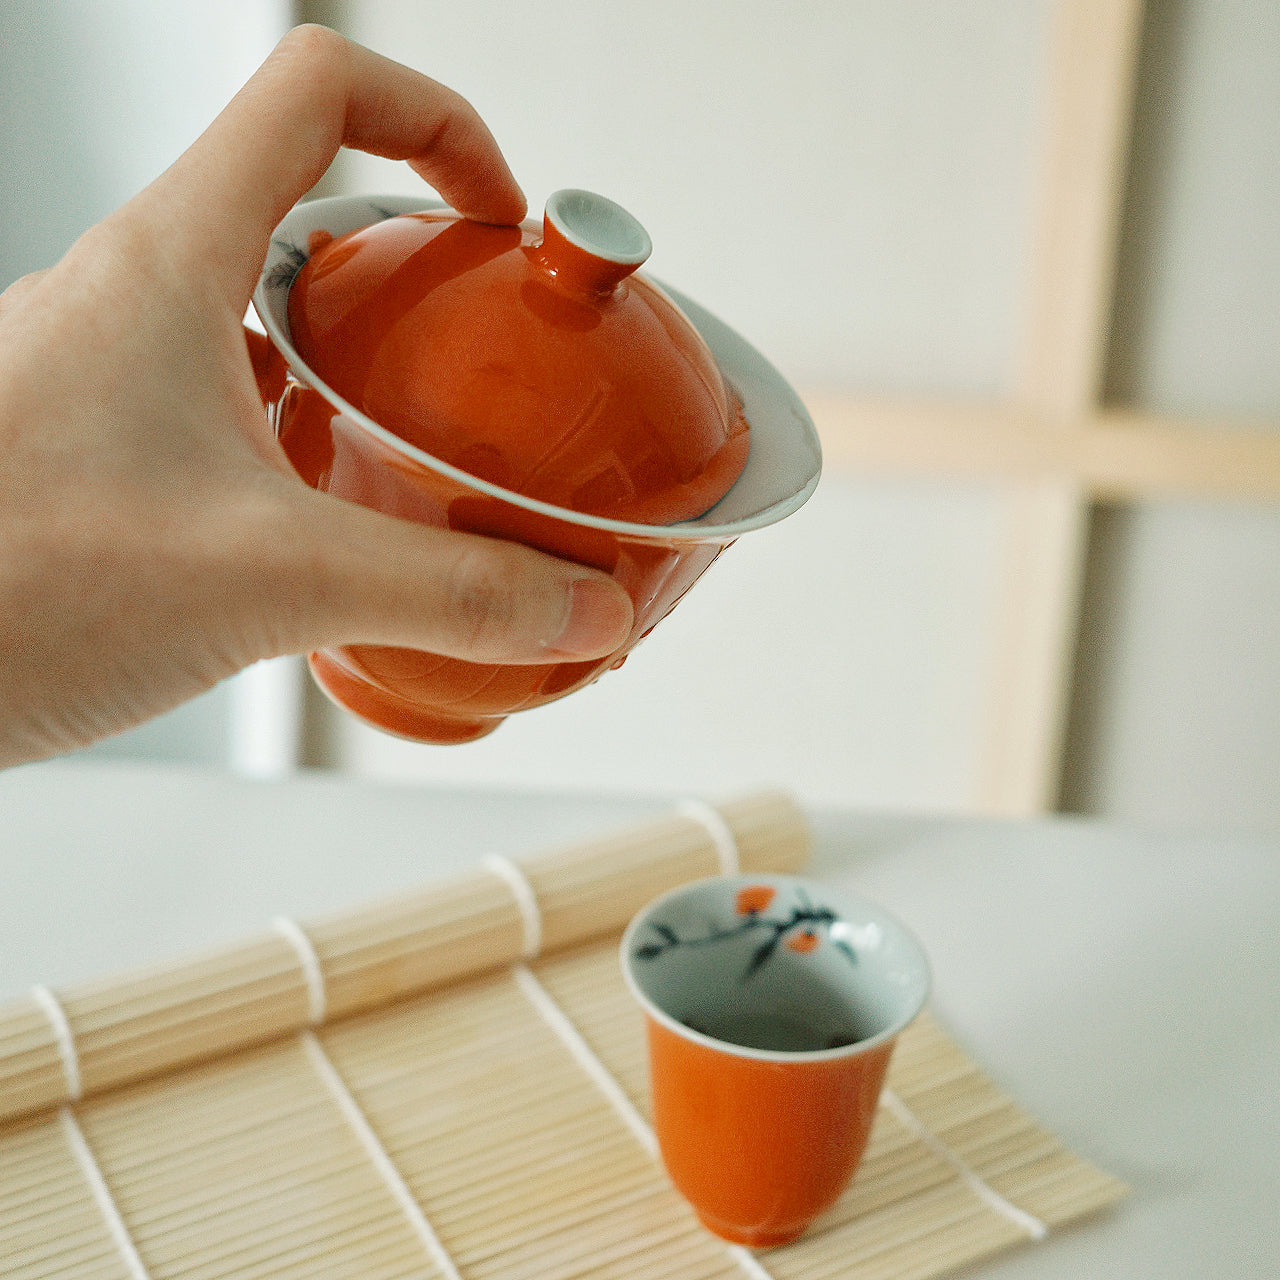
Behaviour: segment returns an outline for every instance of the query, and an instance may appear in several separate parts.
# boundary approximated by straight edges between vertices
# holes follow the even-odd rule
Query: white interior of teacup
[[[529,509],[579,524],[634,536],[654,535],[726,542],[750,530],[777,522],[801,507],[816,488],[821,468],[821,450],[813,423],[798,396],[772,365],[736,332],[692,300],[668,286],[660,285],[702,335],[725,377],[741,399],[751,430],[750,453],[743,472],[722,500],[696,520],[668,526],[641,525],[566,510],[515,493],[466,474],[396,437],[337,395],[304,364],[292,344],[287,311],[288,288],[307,256],[307,246],[316,231],[337,237],[395,215],[445,207],[439,200],[388,195],[331,197],[299,204],[282,220],[272,237],[253,304],[266,330],[298,380],[320,392],[338,410],[385,443],[423,465],[463,482],[479,491]]]
[[[629,986],[647,1012],[682,1034],[752,1057],[789,1060],[858,1054],[896,1036],[919,1013],[929,990],[929,968],[921,946],[900,923],[873,904],[796,877],[764,874],[703,880],[666,894],[633,919],[622,942],[622,962]]]

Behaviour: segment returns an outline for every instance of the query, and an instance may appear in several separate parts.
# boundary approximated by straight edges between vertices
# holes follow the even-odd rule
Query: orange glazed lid
[[[398,437],[441,460],[490,483],[565,508],[633,523],[668,524],[696,518],[721,499],[747,462],[749,425],[703,339],[667,294],[636,271],[652,250],[649,236],[633,217],[612,201],[585,191],[563,190],[549,197],[543,225],[495,226],[470,221],[448,210],[394,216],[316,247],[289,290],[288,319],[296,350],[312,371],[337,394]]]

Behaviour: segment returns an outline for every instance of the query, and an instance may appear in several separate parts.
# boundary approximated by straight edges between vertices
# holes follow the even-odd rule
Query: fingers
[[[513,224],[525,216],[526,202],[489,130],[472,107],[451,89],[319,26],[302,26],[291,31],[211,126],[155,185],[153,197],[176,202],[183,216],[173,222],[200,239],[201,252],[221,255],[237,281],[238,296],[247,297],[257,279],[267,237],[289,208],[317,182],[342,144],[392,159],[405,160],[462,213],[482,221]],[[208,190],[220,193],[217,202],[202,198]]]
[[[533,663],[606,656],[624,644],[632,626],[632,602],[608,575],[505,541],[420,526],[304,490],[296,499],[306,510],[301,519],[293,518],[280,567],[280,586],[270,597],[286,614],[271,646],[276,652],[294,652],[345,643],[395,644],[484,663]]]

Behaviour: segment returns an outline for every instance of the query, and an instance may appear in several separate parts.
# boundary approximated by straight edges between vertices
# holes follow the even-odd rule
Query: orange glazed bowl
[[[472,222],[441,205],[405,197],[339,197],[300,204],[285,217],[273,237],[253,303],[269,339],[251,338],[264,399],[281,445],[304,481],[339,498],[421,523],[505,538],[608,572],[629,592],[636,612],[632,632],[619,650],[603,659],[508,665],[480,664],[399,647],[356,644],[318,651],[308,659],[316,681],[338,704],[381,729],[423,742],[451,743],[481,738],[510,714],[564,696],[620,663],[732,540],[798,510],[817,485],[821,462],[816,432],[796,394],[750,345],[692,301],[636,272],[652,247],[644,229],[621,207],[592,193],[570,190],[549,197],[543,223],[494,226]]]

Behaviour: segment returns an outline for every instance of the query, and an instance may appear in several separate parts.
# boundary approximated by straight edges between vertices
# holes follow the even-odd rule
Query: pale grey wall
[[[0,170],[0,216],[6,233],[0,240],[0,285],[55,260],[80,233],[131,196],[178,156],[252,73],[287,27],[293,7],[285,0],[256,0],[240,5],[211,0],[184,0],[180,5],[157,0],[0,0]]]
[[[1221,823],[1280,830],[1280,511],[1268,506],[1163,503],[1101,513],[1095,523],[1065,800],[1070,808],[1140,820]],[[1238,0],[1152,0],[1148,7],[1137,114],[1137,145],[1126,209],[1108,390],[1118,400],[1173,414],[1259,416],[1280,431],[1280,6]]]
[[[252,73],[290,23],[291,5],[285,0],[226,3],[209,0],[0,0],[0,263],[0,289],[27,272],[53,264],[77,236],[144,186],[181,152]],[[226,760],[232,690],[225,685],[168,715],[95,746],[89,754],[218,763]]]
[[[629,0],[589,6],[554,0],[534,6],[470,0],[464,23],[446,3],[353,0],[344,23],[355,37],[458,88],[487,118],[535,208],[558,186],[588,186],[620,200],[646,224],[656,245],[648,268],[724,316],[797,382],[819,380],[859,389],[997,395],[1008,388],[1019,323],[1048,8],[1020,0],[885,5],[864,0],[784,5],[721,0]],[[983,485],[870,484],[829,476],[807,510],[780,528],[742,538],[619,672],[558,705],[514,718],[490,739],[456,751],[415,747],[342,723],[342,759],[371,774],[472,781],[727,791],[762,782],[787,785],[811,800],[959,809],[973,804],[1000,506]],[[386,162],[353,156],[344,176],[352,190],[423,190],[414,176]]]
[[[620,0],[610,5],[473,0],[463,9],[434,0],[326,0],[324,16],[469,95],[491,123],[534,203],[559,185],[593,185],[633,208],[655,235],[654,268],[736,324],[794,378],[871,391],[1001,394],[1010,385],[1022,300],[1032,176],[1049,27],[1050,0],[765,3]],[[494,782],[722,789],[778,781],[811,798],[944,809],[973,803],[999,507],[983,485],[875,484],[828,477],[812,506],[789,526],[742,541],[625,668],[590,693],[510,725],[489,741],[459,750],[417,749],[343,725],[345,763],[370,773]],[[1274,510],[1167,504],[1100,515],[1095,526],[1066,801],[1081,810],[1154,821],[1234,822],[1280,828],[1280,516]],[[1280,88],[1280,7],[1243,0],[1151,0],[1109,383],[1112,395],[1170,412],[1280,413]],[[0,0],[0,217],[0,282],[52,260],[81,229],[141,185],[188,142],[259,62],[289,18],[287,3]],[[98,750],[213,760],[225,755],[225,691]],[[403,170],[359,160],[345,179],[365,189],[413,186]]]
[[[1162,503],[1140,511],[1104,510],[1095,521],[1081,653],[1082,678],[1074,709],[1065,800],[1070,809],[1150,823],[1179,823],[1280,830],[1280,517],[1270,509]]]
[[[451,85],[473,101],[495,132],[537,214],[545,197],[558,187],[583,186],[612,195],[649,227],[655,247],[648,269],[727,317],[795,380],[830,380],[860,388],[1000,392],[1006,385],[1018,322],[1048,9],[1040,0],[969,0],[960,6],[917,0],[887,6],[874,0],[814,0],[796,5],[737,0],[625,0],[589,5],[563,0],[516,6],[505,0],[470,0],[464,11],[441,0],[352,0],[326,9],[356,38]],[[403,166],[353,155],[346,181],[357,189],[423,190]]]
[[[528,10],[477,0],[462,27],[442,4],[355,0],[332,13],[360,38],[455,85],[481,106],[535,202],[556,185],[594,185],[632,206],[655,234],[654,268],[735,322],[793,377],[867,390],[1001,394],[1012,382],[1051,7],[1047,0],[962,5],[630,3],[592,9],[554,2]],[[757,777],[784,782],[815,798],[945,808],[974,803],[997,506],[979,486],[861,485],[827,478],[813,509],[759,543],[744,538],[622,672],[590,695],[511,724],[460,754],[409,747],[343,724],[346,761],[357,769],[408,776],[722,787]],[[1064,797],[1076,809],[1126,818],[1280,826],[1280,637],[1280,513],[1171,505],[1097,517]],[[1277,414],[1280,338],[1276,163],[1280,150],[1280,8],[1255,3],[1151,0],[1108,383],[1111,396],[1168,412]],[[383,163],[358,160],[346,173],[352,187],[404,189],[413,182]]]
[[[971,807],[980,763],[971,745],[981,729],[986,616],[994,597],[998,507],[983,486],[863,483],[832,475],[800,513],[780,525],[740,539],[620,669],[566,700],[510,718],[494,735],[462,748],[423,747],[391,738],[338,717],[344,760],[353,769],[375,776],[562,788],[573,785],[725,795],[756,786],[785,786],[810,801],[910,809],[963,810]]]

